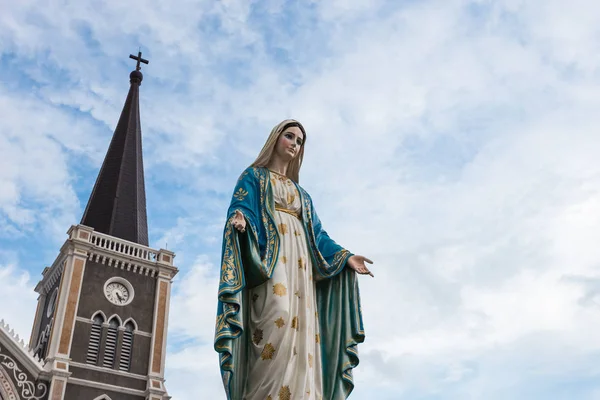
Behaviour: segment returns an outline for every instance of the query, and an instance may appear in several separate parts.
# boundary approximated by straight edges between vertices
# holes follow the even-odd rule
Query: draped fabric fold
[[[248,330],[251,305],[248,292],[270,280],[280,257],[280,234],[275,217],[275,207],[268,169],[251,167],[243,172],[235,187],[224,228],[216,326],[214,348],[218,352],[221,372],[227,399],[234,400],[242,399],[248,374],[248,361],[252,336]],[[345,399],[353,389],[352,368],[359,364],[357,344],[364,342],[364,335],[358,285],[355,272],[345,266],[347,260],[352,254],[333,241],[324,230],[308,193],[296,184],[302,207],[300,219],[304,232],[313,270],[312,277],[317,282],[315,291],[320,337],[323,390],[323,399]],[[238,209],[246,219],[247,228],[244,233],[238,232],[229,221]]]

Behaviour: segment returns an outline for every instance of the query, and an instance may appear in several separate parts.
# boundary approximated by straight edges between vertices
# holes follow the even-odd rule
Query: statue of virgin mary
[[[332,240],[322,226],[309,194],[298,184],[306,139],[304,127],[296,120],[284,120],[273,128],[267,141],[255,162],[241,174],[234,189],[224,229],[214,349],[219,353],[221,375],[228,400],[346,399],[354,388],[352,370],[359,362],[357,346],[364,338],[357,273],[372,275],[364,263],[373,263],[363,256],[355,255]]]

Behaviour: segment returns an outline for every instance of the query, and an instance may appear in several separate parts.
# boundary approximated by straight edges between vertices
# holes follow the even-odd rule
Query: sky
[[[124,2],[0,1],[0,315],[22,336],[28,337],[36,306],[35,286],[44,267],[53,263],[71,225],[79,222],[127,94],[129,73],[136,65],[128,56],[141,50],[150,65],[144,65],[140,99],[150,240],[151,247],[175,250],[179,273],[174,281],[169,326],[166,385],[174,400],[223,399],[217,356],[212,347],[222,230],[236,177],[256,158],[272,127],[285,118],[300,119],[308,133],[300,183],[308,191],[330,236],[350,251],[372,258],[375,278],[360,277],[366,340],[359,348],[361,364],[354,371],[356,388],[350,399],[600,399],[600,112],[600,3],[592,0],[421,0],[330,0],[326,1],[240,0],[132,0]]]

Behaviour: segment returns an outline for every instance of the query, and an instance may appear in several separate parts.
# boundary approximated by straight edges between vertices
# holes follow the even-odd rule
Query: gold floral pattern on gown
[[[306,264],[303,258],[299,258],[298,261],[298,267],[301,269],[306,269]]]
[[[273,285],[273,294],[274,294],[281,297],[286,295],[287,293],[287,288],[281,283],[275,283],[277,284]]]
[[[285,324],[284,318],[280,317],[278,319],[274,321],[275,325],[279,328],[283,327]]]
[[[284,235],[288,233],[288,228],[287,224],[282,223],[278,225],[278,227],[280,235]]]
[[[244,199],[248,194],[248,192],[241,188],[239,188],[237,192],[234,193],[234,197],[238,200],[241,201],[245,200]]]
[[[257,346],[262,341],[263,337],[263,332],[261,329],[256,329],[254,332],[253,337],[253,341]]]
[[[312,279],[312,263],[302,222],[297,216],[301,215],[301,198],[294,183],[285,176],[270,172],[270,180],[275,208],[274,216],[280,242],[278,262],[274,269],[272,278],[260,286],[250,289],[250,299],[257,295],[262,300],[252,302],[249,315],[249,323],[252,333],[261,330],[261,343],[252,343],[248,361],[248,379],[243,398],[249,400],[262,400],[270,398],[318,400],[323,392],[321,357],[318,320],[316,313],[315,283]]]
[[[264,347],[262,352],[261,354],[261,358],[264,360],[270,360],[272,359],[275,352],[275,348],[274,347],[271,343],[267,343]]]
[[[291,392],[289,386],[282,386],[278,394],[279,400],[290,400],[291,398]]]

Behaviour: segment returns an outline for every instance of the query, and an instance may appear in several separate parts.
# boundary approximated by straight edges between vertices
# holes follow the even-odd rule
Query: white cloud
[[[2,293],[2,300],[0,303],[0,319],[4,319],[16,333],[27,343],[28,343],[37,303],[37,294],[33,291],[34,285],[28,273],[21,270],[14,264],[0,264],[0,293]]]

